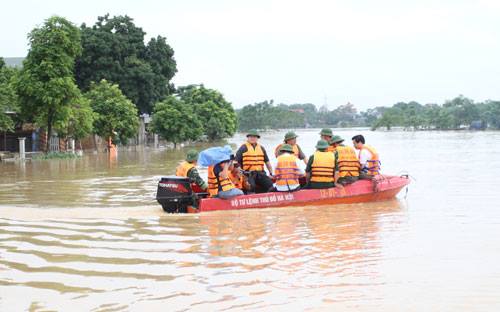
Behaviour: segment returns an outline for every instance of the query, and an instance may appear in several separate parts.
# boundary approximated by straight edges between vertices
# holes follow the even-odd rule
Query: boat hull
[[[215,198],[209,198],[201,199],[199,203],[199,209],[189,209],[188,212],[199,212],[224,210],[254,209],[259,208],[282,207],[297,206],[347,204],[380,201],[387,200],[395,197],[403,188],[409,184],[409,178],[405,176],[393,176],[381,175],[372,180],[361,180],[344,187],[337,187],[325,189],[306,189],[293,192],[276,192],[238,196],[227,200]]]

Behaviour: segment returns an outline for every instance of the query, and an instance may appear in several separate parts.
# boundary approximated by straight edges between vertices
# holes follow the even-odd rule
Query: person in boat
[[[300,188],[300,184],[299,179],[302,175],[301,171],[297,163],[298,159],[292,146],[288,144],[283,144],[280,148],[280,154],[277,158],[277,164],[275,170],[275,189],[279,192],[289,192],[297,190]]]
[[[247,183],[246,178],[242,173],[240,169],[239,164],[235,162],[233,162],[230,168],[230,173],[229,171],[231,181],[232,181],[236,188],[240,189],[244,192],[249,188]]]
[[[190,182],[196,184],[203,190],[207,190],[208,186],[206,182],[201,178],[196,168],[198,157],[198,152],[195,150],[189,150],[186,155],[185,160],[180,163],[176,169],[176,176],[184,177],[189,178]]]
[[[208,192],[211,197],[218,197],[224,199],[228,199],[240,195],[244,194],[242,190],[236,187],[231,179],[230,174],[230,169],[234,160],[230,159],[231,160],[225,160],[214,165],[208,167]]]
[[[381,163],[380,161],[378,152],[374,148],[370,146],[365,144],[365,138],[361,135],[357,135],[352,138],[353,146],[358,152],[358,157],[360,164],[361,168],[360,175],[360,179],[371,179],[380,173],[380,167]]]
[[[280,149],[283,145],[287,144],[291,146],[292,146],[294,155],[299,159],[302,160],[307,166],[308,159],[301,149],[299,145],[296,142],[298,136],[293,132],[292,131],[286,133],[284,139],[284,143],[279,144],[275,149],[275,155],[277,159],[281,153]]]
[[[265,149],[258,142],[260,135],[256,130],[250,130],[247,135],[247,142],[241,145],[236,154],[236,160],[244,171],[248,171],[248,181],[251,186],[251,191],[255,191],[259,190],[262,192],[266,192],[273,189],[273,183],[271,178],[266,173],[263,166],[266,166],[271,176],[273,175],[273,169]]]
[[[306,188],[315,189],[320,189],[334,187],[338,176],[338,165],[335,153],[328,151],[329,143],[325,140],[318,140],[316,147],[316,151],[309,159],[306,169],[307,184]]]
[[[343,185],[347,185],[355,182],[359,179],[360,169],[360,165],[358,157],[354,148],[350,146],[346,146],[343,144],[344,140],[340,136],[334,135],[331,141],[332,146],[334,146],[335,150],[335,154],[338,164],[338,171],[339,171],[337,183]]]
[[[334,150],[333,144],[332,146],[331,143],[330,143],[333,136],[333,133],[331,129],[327,128],[323,128],[320,133],[321,139],[326,141],[327,143],[328,141],[329,146],[327,150],[329,152],[333,152]]]

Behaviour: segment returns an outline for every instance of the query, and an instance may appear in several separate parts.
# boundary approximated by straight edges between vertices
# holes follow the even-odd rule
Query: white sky
[[[112,15],[128,14],[147,34],[147,39],[162,34],[174,49],[179,71],[173,80],[176,85],[199,83],[219,90],[237,107],[269,99],[286,103],[301,103],[310,102],[320,106],[326,101],[330,109],[349,101],[361,110],[380,105],[389,106],[399,101],[415,100],[424,103],[441,103],[460,94],[470,97],[477,101],[488,99],[500,99],[500,0],[468,1],[452,0],[436,1],[355,0],[335,1],[282,1],[260,0],[234,1],[132,1],[128,0],[114,1],[43,1],[3,1],[0,13],[0,57],[25,56],[28,50],[26,35],[34,27],[53,14],[64,16],[76,24],[94,24],[98,16],[108,13]]]

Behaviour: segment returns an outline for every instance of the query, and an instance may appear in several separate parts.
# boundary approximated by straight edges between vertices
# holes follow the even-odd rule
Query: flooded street
[[[362,133],[381,155],[382,171],[388,174],[409,174],[414,178],[406,196],[404,189],[395,200],[365,204],[285,208],[216,212],[193,215],[166,215],[155,201],[156,183],[161,176],[171,174],[186,150],[146,149],[120,152],[117,160],[110,162],[105,155],[86,154],[82,159],[35,161],[24,164],[8,163],[0,164],[0,311],[186,311],[244,310],[285,311],[307,310],[318,311],[498,311],[500,307],[500,177],[500,132],[375,132],[348,129],[333,131],[349,141],[354,134]],[[318,138],[318,129],[297,131],[299,145],[310,156]],[[270,155],[283,137],[284,131],[263,134],[261,142]],[[244,136],[239,134],[229,141],[235,144],[243,142]]]

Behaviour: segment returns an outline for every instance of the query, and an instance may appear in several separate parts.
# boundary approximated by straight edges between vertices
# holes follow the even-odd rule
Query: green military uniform
[[[335,186],[335,182],[314,182],[308,181],[307,187],[305,188],[314,189],[321,189],[333,187]],[[314,155],[311,155],[307,164],[305,172],[311,173],[312,171],[312,165],[314,161]],[[335,172],[338,171],[338,154],[339,153],[335,152],[335,163],[334,168],[335,166]],[[324,151],[328,145],[323,149],[318,149]]]

